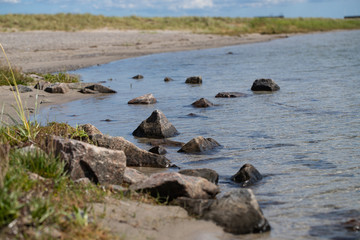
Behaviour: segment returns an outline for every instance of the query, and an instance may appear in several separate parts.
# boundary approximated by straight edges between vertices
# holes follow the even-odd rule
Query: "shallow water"
[[[199,155],[188,155],[177,153],[178,148],[169,148],[167,157],[180,168],[212,168],[220,174],[220,186],[223,193],[238,186],[227,180],[245,163],[253,164],[266,177],[252,188],[272,228],[271,234],[248,236],[257,239],[360,239],[360,233],[347,231],[341,224],[349,219],[360,217],[360,87],[360,31],[349,31],[297,36],[268,42],[205,50],[158,54],[123,60],[104,65],[79,70],[72,72],[81,75],[84,81],[91,82],[106,81],[105,85],[117,90],[117,94],[73,102],[43,109],[40,118],[44,121],[54,120],[67,122],[72,125],[87,123],[92,123],[104,133],[114,136],[121,136],[147,150],[151,147],[140,142],[130,134],[155,109],[161,110],[181,134],[171,139],[186,142],[197,136],[211,137],[222,144],[222,148],[209,154]],[[254,94],[249,89],[256,78],[272,78],[281,87],[280,91],[270,94]],[[159,102],[154,105],[148,106],[127,105],[128,100],[152,92]],[[206,109],[195,109],[189,104],[203,96],[218,106]],[[214,98],[220,91],[236,91],[247,93],[247,97],[228,99]],[[184,83],[186,77],[200,74],[203,78],[203,85],[191,86]],[[145,75],[143,80],[130,79],[137,74]],[[173,82],[163,82],[165,75],[174,78]],[[188,113],[195,113],[198,117],[189,117]]]

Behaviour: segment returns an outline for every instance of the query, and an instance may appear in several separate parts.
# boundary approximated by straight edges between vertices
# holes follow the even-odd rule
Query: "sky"
[[[286,17],[313,17],[342,18],[345,16],[360,15],[360,0],[105,0],[101,1],[95,0],[0,0],[0,14],[20,13],[27,14],[35,14],[39,13],[43,14],[66,13],[89,13],[98,15],[113,16],[128,16],[133,15],[146,17],[163,16],[207,16],[240,17],[277,16],[282,15]]]

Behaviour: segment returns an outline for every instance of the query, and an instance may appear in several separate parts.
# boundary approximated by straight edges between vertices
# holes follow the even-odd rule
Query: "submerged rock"
[[[204,98],[201,98],[199,99],[191,104],[193,105],[191,106],[198,108],[205,108],[209,107],[214,106],[214,104],[208,100]]]
[[[208,181],[213,183],[216,184],[218,183],[219,176],[217,172],[211,169],[203,168],[201,169],[188,169],[180,170],[179,173],[182,174],[190,176],[201,177],[207,179]]]
[[[135,184],[130,187],[130,190],[148,192],[154,197],[159,198],[164,201],[171,201],[179,197],[185,197],[197,199],[205,199],[214,198],[219,192],[219,188],[215,184],[211,183],[204,178],[188,176],[184,175],[174,172],[169,172],[165,173],[159,173],[151,175],[148,179],[139,183]]]
[[[251,88],[252,91],[276,91],[280,89],[280,87],[271,79],[259,79],[255,80]]]
[[[203,152],[213,149],[221,145],[218,142],[211,138],[205,138],[201,136],[197,136],[199,137],[194,138],[184,145],[178,152],[192,153],[196,153]]]
[[[161,111],[157,110],[154,110],[150,117],[143,121],[133,133],[133,135],[137,137],[156,138],[167,138],[172,137],[178,134],[178,132],[174,126],[170,123],[166,117]]]
[[[135,98],[129,101],[128,104],[153,104],[157,102],[156,98],[152,95],[154,94],[145,94],[145,95],[138,97]]]
[[[220,92],[214,97],[217,98],[230,98],[245,97],[248,95],[243,93],[237,92]]]
[[[237,173],[231,177],[231,180],[238,183],[241,183],[243,187],[251,185],[259,181],[263,178],[259,171],[252,165],[250,164],[244,164]]]
[[[202,77],[200,76],[191,76],[193,77],[188,77],[185,82],[185,83],[190,84],[202,84]]]
[[[116,93],[116,91],[104,86],[100,84],[92,84],[94,85],[87,86],[84,88],[88,89],[101,93]]]

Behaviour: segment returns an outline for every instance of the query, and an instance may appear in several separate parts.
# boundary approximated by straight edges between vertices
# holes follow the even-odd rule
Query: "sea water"
[[[360,239],[360,233],[347,230],[342,224],[351,219],[360,217],[360,43],[360,31],[347,31],[302,35],[266,42],[213,49],[157,54],[123,60],[71,72],[82,76],[83,81],[90,82],[106,81],[104,85],[116,90],[117,94],[91,98],[43,109],[40,114],[42,121],[62,121],[72,125],[90,123],[97,127],[104,133],[113,136],[122,136],[142,148],[147,149],[151,147],[132,136],[132,131],[156,109],[161,110],[180,133],[171,140],[186,142],[197,136],[211,137],[221,144],[223,148],[204,154],[187,154],[177,153],[178,147],[168,147],[167,157],[180,168],[212,168],[220,174],[219,185],[223,193],[240,186],[228,180],[245,163],[253,164],[265,177],[251,188],[272,228],[271,233],[248,236],[252,239]],[[254,80],[259,78],[271,78],[281,87],[280,91],[266,94],[253,93],[250,89]],[[153,105],[127,105],[128,100],[151,92],[159,101]],[[215,98],[216,93],[225,91],[235,91],[245,93],[247,97],[225,99]],[[213,102],[216,106],[204,109],[192,108],[191,103],[203,97]],[[187,77],[199,75],[203,78],[203,85],[189,85],[184,83]],[[131,78],[138,74],[145,76],[140,81]],[[164,77],[171,77],[174,81],[164,82]]]

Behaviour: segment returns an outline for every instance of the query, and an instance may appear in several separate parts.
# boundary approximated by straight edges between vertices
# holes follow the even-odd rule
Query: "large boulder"
[[[190,176],[200,177],[204,178],[213,183],[216,184],[218,183],[219,176],[217,172],[211,169],[203,168],[201,169],[188,169],[180,170],[179,173],[182,174]]]
[[[217,98],[230,98],[245,97],[248,95],[240,92],[220,92],[214,97]]]
[[[123,183],[131,185],[137,183],[147,180],[148,178],[146,175],[135,169],[127,167],[125,170],[123,179]]]
[[[259,171],[252,165],[250,164],[244,164],[236,174],[231,177],[231,180],[235,182],[239,183],[244,187],[249,186],[259,181],[263,178]]]
[[[151,94],[146,94],[142,96],[138,97],[135,98],[129,101],[128,104],[153,104],[157,102],[156,98],[150,93]]]
[[[98,134],[90,136],[90,138],[94,143],[95,145],[106,148],[124,151],[126,158],[126,162],[127,166],[146,167],[166,168],[170,166],[170,161],[165,157],[157,154],[151,153],[145,150],[138,148],[137,146],[121,137],[114,137]]]
[[[161,111],[158,110],[154,110],[150,117],[145,120],[139,125],[137,129],[133,131],[133,135],[137,137],[156,138],[167,138],[172,137],[178,134],[178,132],[174,126],[170,123],[166,117]]]
[[[271,79],[259,79],[255,80],[251,88],[252,91],[276,91],[280,89],[280,87]]]
[[[238,189],[229,192],[219,199],[212,200],[200,199],[178,198],[175,202],[186,209],[190,215],[198,216],[199,218],[215,222],[218,225],[223,227],[225,231],[234,234],[240,234],[259,233],[269,231],[271,227],[264,216],[256,199],[251,189]]]
[[[100,84],[93,84],[89,86],[84,87],[87,89],[88,89],[101,93],[116,93],[116,91],[104,86]]]
[[[209,107],[214,106],[214,104],[208,100],[204,98],[201,98],[199,99],[191,104],[193,105],[191,106],[198,108],[205,108]]]
[[[153,174],[146,180],[136,184],[130,185],[130,190],[148,192],[154,197],[159,198],[160,201],[171,201],[179,197],[186,197],[196,199],[205,199],[214,198],[219,192],[219,188],[215,184],[211,183],[204,178],[188,176],[184,175],[174,172],[167,172],[165,173],[161,173]]]
[[[204,152],[215,148],[221,145],[218,142],[211,138],[205,138],[201,136],[197,136],[199,137],[194,138],[184,145],[178,152],[191,153],[195,153]]]
[[[126,166],[126,157],[123,151],[107,149],[89,144],[79,141],[70,139],[66,139],[55,136],[49,138],[46,150],[56,156],[59,156],[61,160],[66,163],[66,170],[70,176],[71,179],[75,180],[86,177],[96,184],[121,184],[123,181],[123,177]]]
[[[67,84],[63,83],[54,83],[56,84],[52,84],[48,86],[44,89],[45,92],[52,93],[59,93],[63,94],[68,92],[69,90],[69,86],[68,88]]]
[[[191,76],[193,77],[188,77],[185,82],[185,83],[190,84],[202,84],[202,77],[200,76]]]

